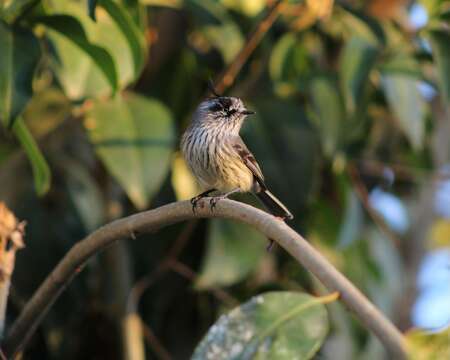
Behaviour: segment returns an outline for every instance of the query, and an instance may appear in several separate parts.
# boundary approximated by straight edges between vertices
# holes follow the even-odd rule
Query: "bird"
[[[237,97],[220,96],[212,89],[213,95],[200,103],[193,114],[191,121],[181,138],[180,148],[188,166],[204,191],[191,199],[192,209],[194,214],[198,201],[215,191],[223,195],[211,197],[210,202],[211,211],[213,211],[218,201],[238,192],[250,192],[254,194],[271,214],[283,220],[292,220],[293,216],[286,206],[268,190],[261,168],[253,155],[247,147],[239,134],[245,119],[255,113],[246,108],[242,100]],[[272,247],[273,241],[269,239],[270,243],[268,249]]]

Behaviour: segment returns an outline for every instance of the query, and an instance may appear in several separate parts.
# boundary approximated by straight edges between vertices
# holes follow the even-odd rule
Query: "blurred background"
[[[111,3],[91,1],[3,1],[0,14],[0,58],[15,52],[11,62],[0,60],[0,84],[14,81],[12,101],[0,86],[0,197],[21,220],[26,220],[26,248],[18,253],[8,308],[8,326],[52,268],[74,244],[101,225],[124,216],[196,195],[198,190],[179,153],[179,139],[198,103],[208,95],[207,79],[214,79],[227,95],[238,96],[257,114],[246,122],[241,134],[262,167],[269,187],[296,216],[289,224],[304,236],[379,307],[417,345],[417,359],[437,359],[434,350],[449,354],[450,288],[450,6],[449,0],[287,1],[273,13],[276,19],[242,68],[226,87],[220,74],[232,64],[251,33],[276,2],[269,0],[123,0]],[[325,293],[320,283],[279,248],[265,252],[266,238],[243,224],[216,219],[178,223],[159,232],[116,244],[94,258],[58,299],[22,356],[26,359],[122,359],[131,341],[142,342],[147,359],[187,359],[210,327],[221,314],[267,290],[295,290],[317,295]],[[328,307],[329,331],[315,359],[380,359],[385,357],[381,344],[342,306],[336,303]],[[241,195],[238,199],[260,206],[250,197]]]

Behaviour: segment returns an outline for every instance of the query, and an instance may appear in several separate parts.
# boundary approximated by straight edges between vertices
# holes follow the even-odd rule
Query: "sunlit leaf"
[[[322,344],[328,331],[328,322],[327,313],[324,304],[336,300],[337,296],[333,294],[320,298],[315,298],[306,294],[290,292],[270,292],[257,296],[225,315],[221,316],[211,328],[197,347],[192,357],[193,360],[208,359],[239,359],[243,360],[250,359],[287,359],[302,359],[306,360],[312,358]]]
[[[432,248],[439,248],[446,247],[450,246],[450,220],[444,219],[437,219],[432,225],[430,231],[430,244]]]
[[[438,75],[437,79],[443,98],[447,105],[448,110],[450,113],[450,43],[450,35],[448,31],[440,30],[434,30],[429,33],[431,40],[432,47],[433,53],[433,57],[436,64]]]
[[[378,51],[376,46],[362,38],[357,36],[353,36],[346,43],[342,52],[340,60],[340,84],[344,94],[346,110],[349,115],[354,115],[357,109],[360,105],[367,88],[369,74],[376,60]]]
[[[83,27],[79,21],[79,20],[72,16],[55,14],[55,15],[42,16],[35,18],[36,21],[57,32],[75,45],[89,56],[106,78],[113,92],[117,91],[118,83],[118,77],[114,61],[110,54],[103,48],[91,42],[88,38]]]
[[[50,187],[51,175],[49,167],[46,161],[29,131],[20,116],[15,122],[13,126],[13,131],[25,152],[30,162],[32,168],[36,193],[41,196],[48,192]]]
[[[55,51],[52,60],[52,65],[61,84],[67,96],[73,100],[79,100],[88,97],[103,97],[111,94],[111,87],[103,74],[91,57],[70,40],[54,31],[48,31],[48,35]],[[79,3],[67,2],[57,2],[55,12],[75,17],[82,25],[91,42],[107,50],[112,57],[116,68],[120,88],[127,86],[135,77],[135,71],[133,59],[129,44],[123,33],[112,18],[102,9],[97,9],[97,18],[95,23],[87,16],[85,8]]]
[[[0,117],[0,121],[4,126],[11,127],[15,118],[22,112],[32,95],[32,82],[34,73],[41,56],[41,52],[38,40],[31,31],[17,27],[12,28],[0,20]]]
[[[418,150],[422,148],[425,130],[425,110],[426,112],[425,102],[420,93],[418,87],[418,79],[402,73],[384,73],[382,79],[383,88],[389,105],[398,121],[400,127],[407,137],[414,149]]]
[[[134,68],[134,78],[136,79],[139,75],[143,67],[146,55],[146,46],[143,35],[129,14],[118,4],[110,0],[98,0],[99,5],[104,8],[115,22],[127,40],[133,58]]]
[[[256,266],[265,252],[265,238],[257,231],[247,225],[222,219],[215,219],[210,222],[207,250],[202,265],[202,269],[196,282],[197,288],[207,288],[215,286],[227,286],[232,285],[246,277]]]
[[[168,109],[160,102],[130,93],[126,93],[108,101],[96,101],[87,113],[85,125],[96,151],[108,170],[118,181],[138,209],[142,209],[148,206],[149,201],[159,188],[170,167],[170,156],[173,150],[174,142],[174,130],[172,116]]]
[[[450,358],[450,328],[448,328],[441,332],[432,333],[417,329],[410,331],[405,335],[409,346],[409,355],[411,360],[433,360],[446,359]]]

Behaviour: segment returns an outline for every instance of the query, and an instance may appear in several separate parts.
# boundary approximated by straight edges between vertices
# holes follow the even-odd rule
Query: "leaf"
[[[84,165],[66,156],[61,156],[59,165],[63,167],[64,173],[63,179],[67,187],[67,192],[71,199],[83,225],[86,233],[90,233],[100,226],[105,221],[105,206],[101,191],[95,181],[91,176]]]
[[[88,111],[85,121],[85,127],[98,155],[108,170],[124,189],[134,204],[139,209],[145,209],[153,195],[158,191],[170,167],[170,156],[173,150],[175,134],[172,116],[168,109],[160,102],[131,93],[126,93],[108,101],[96,101]]]
[[[410,331],[405,335],[409,346],[409,354],[411,360],[431,360],[446,359],[450,358],[450,328],[440,332],[432,333],[417,329]]]
[[[51,179],[51,175],[49,167],[46,161],[29,131],[21,118],[19,116],[14,123],[13,130],[14,133],[24,150],[31,164],[33,173],[34,181],[36,191],[39,196],[46,194],[50,187]]]
[[[1,19],[2,19],[8,23],[13,23],[23,12],[36,4],[36,0],[17,0],[11,1],[13,0],[7,1],[3,0],[0,6],[0,15]]]
[[[341,132],[344,124],[344,109],[335,83],[330,77],[317,77],[312,80],[310,85],[311,107],[309,114],[313,122],[317,128],[321,137],[322,147],[325,154],[330,157],[339,149],[342,141],[342,136]]]
[[[355,193],[352,189],[348,188],[346,196],[346,204],[345,211],[342,223],[339,230],[338,239],[338,246],[344,248],[352,244],[360,236],[363,231],[364,220],[362,208],[359,199]]]
[[[206,253],[203,259],[202,269],[196,282],[196,287],[203,289],[218,286],[227,286],[232,285],[245,278],[258,264],[265,252],[265,247],[264,245],[265,237],[255,230],[247,225],[222,219],[215,219],[210,222],[208,237],[208,241]]]
[[[373,44],[358,36],[352,36],[345,44],[340,60],[340,84],[343,91],[347,113],[349,115],[355,115],[357,108],[361,106],[362,99],[365,93],[367,86],[369,74],[376,61],[378,50]]]
[[[180,154],[176,154],[173,160],[172,167],[172,178],[171,176],[172,186],[178,200],[183,200],[190,199],[198,195],[201,191],[196,180],[190,171],[184,159]]]
[[[98,2],[100,6],[104,8],[115,22],[120,29],[127,40],[133,58],[134,66],[134,78],[137,79],[144,65],[146,54],[146,47],[143,35],[129,14],[118,4],[110,0],[99,0]]]
[[[206,37],[211,46],[215,47],[220,51],[225,63],[230,63],[242,47],[244,43],[244,38],[238,26],[229,15],[226,9],[220,3],[209,0],[190,0],[186,3],[186,7],[193,12],[195,18],[199,23],[200,32]]]
[[[0,47],[1,51],[0,62],[0,120],[6,127],[11,127],[14,121],[24,108],[32,96],[32,82],[35,70],[41,57],[41,52],[38,40],[31,31],[17,27],[10,27],[0,20]]]
[[[402,73],[384,73],[382,76],[382,85],[389,105],[398,121],[400,127],[407,137],[415,150],[422,149],[425,132],[425,102],[420,93],[418,87],[418,79]]]
[[[438,75],[437,73],[437,77],[442,96],[447,105],[448,110],[450,114],[450,110],[450,40],[450,34],[443,30],[434,30],[429,32],[429,36],[430,36],[434,60],[436,64]]]
[[[87,37],[84,29],[79,20],[72,16],[56,14],[54,15],[42,16],[35,18],[35,21],[44,25],[60,34],[70,41],[89,56],[106,78],[111,88],[113,93],[115,93],[118,87],[118,77],[114,61],[110,54],[103,48],[91,42]]]
[[[192,357],[193,360],[208,359],[220,360],[225,359],[256,359],[260,360],[267,359],[299,359],[306,360],[312,358],[322,344],[328,331],[328,322],[327,313],[324,304],[336,300],[337,293],[320,298],[315,298],[306,294],[291,292],[269,292],[255,297],[219,318],[217,322],[213,325],[197,347]]]

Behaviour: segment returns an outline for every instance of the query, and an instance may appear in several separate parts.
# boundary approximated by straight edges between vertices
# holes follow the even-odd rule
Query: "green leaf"
[[[328,320],[326,307],[322,304],[336,300],[336,294],[332,294],[322,298],[315,298],[306,294],[290,292],[270,292],[257,296],[223,316],[213,325],[197,347],[192,357],[193,360],[208,359],[222,360],[229,359],[238,359],[242,360],[253,359],[275,359],[279,360],[298,359],[306,360],[312,358],[322,344],[328,331]]]
[[[38,195],[41,196],[45,194],[49,190],[51,181],[51,175],[49,167],[46,161],[29,131],[21,118],[20,117],[14,122],[13,131],[23,148],[31,164],[33,173],[35,188]]]
[[[203,36],[207,39],[211,46],[215,47],[220,51],[225,63],[229,63],[233,60],[244,44],[244,38],[238,26],[229,15],[225,7],[220,3],[209,0],[190,0],[186,2],[186,7],[193,12],[195,19],[200,23],[198,26]]]
[[[158,191],[170,167],[170,156],[173,150],[175,137],[173,119],[168,109],[158,101],[130,93],[126,93],[108,101],[96,101],[86,114],[85,125],[96,152],[108,170],[124,189],[134,204],[139,209],[145,209],[153,195]]]
[[[203,258],[202,269],[196,283],[197,288],[208,288],[216,286],[227,286],[232,285],[246,277],[258,264],[265,252],[265,238],[258,232],[247,225],[226,220],[220,219],[215,219],[210,222],[206,254]]]
[[[367,88],[369,74],[376,61],[378,50],[373,44],[358,36],[353,36],[345,44],[340,60],[340,84],[343,91],[347,113],[349,115],[355,115],[357,108],[361,106],[362,100]]]
[[[420,93],[418,87],[418,82],[417,78],[401,73],[384,73],[382,76],[382,85],[389,105],[398,121],[400,127],[407,137],[415,150],[420,150],[423,145],[425,130],[425,110],[426,112],[425,102]]]
[[[133,58],[134,66],[134,79],[138,78],[144,64],[146,56],[146,47],[143,35],[129,14],[118,4],[110,0],[99,0],[98,2],[100,6],[104,8],[115,22],[120,29],[127,40]]]
[[[15,21],[23,12],[36,4],[37,0],[11,0],[7,1],[3,0],[0,6],[0,18],[7,22],[11,23]]]
[[[430,36],[434,60],[436,64],[438,73],[438,82],[443,98],[446,103],[450,114],[450,34],[443,30],[433,30],[435,31],[430,31],[429,36]]]
[[[341,99],[336,85],[332,78],[326,77],[315,77],[310,84],[311,108],[309,114],[313,122],[317,128],[321,138],[322,147],[325,155],[330,156],[334,155],[339,148],[342,142],[342,136],[341,132],[344,126],[344,111]]]
[[[28,30],[17,27],[10,27],[0,20],[0,47],[1,51],[0,60],[0,120],[6,127],[11,127],[13,122],[22,111],[32,96],[32,82],[35,70],[41,57],[41,51],[37,38]]]
[[[57,32],[70,41],[89,56],[106,78],[114,94],[116,92],[118,85],[118,77],[114,61],[110,54],[103,48],[91,42],[87,37],[84,29],[78,19],[72,16],[55,14],[56,15],[40,16],[34,20]]]

